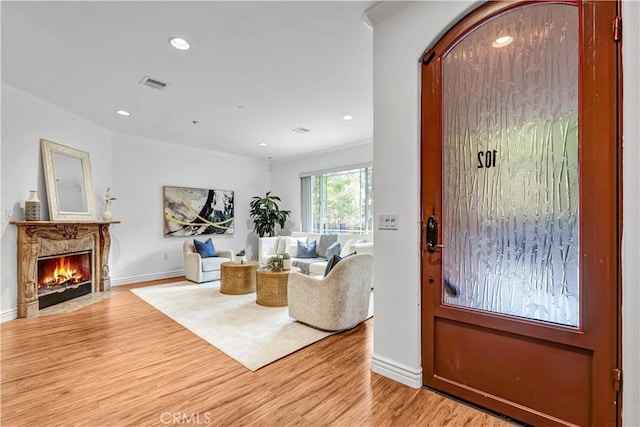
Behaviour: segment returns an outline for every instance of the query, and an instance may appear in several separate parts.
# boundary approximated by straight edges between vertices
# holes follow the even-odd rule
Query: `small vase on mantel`
[[[40,221],[41,202],[38,198],[36,190],[31,190],[29,198],[25,202],[25,221]]]
[[[111,221],[112,217],[112,214],[110,210],[110,206],[112,202],[113,201],[117,199],[113,196],[110,186],[106,191],[104,198],[105,202],[105,209],[102,213],[102,217],[103,221],[107,222]]]

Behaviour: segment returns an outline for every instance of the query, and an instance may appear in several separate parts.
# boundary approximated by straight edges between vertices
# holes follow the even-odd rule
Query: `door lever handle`
[[[427,251],[431,253],[435,252],[437,248],[443,248],[444,246],[438,243],[438,223],[436,215],[432,215],[427,219],[426,230],[426,243]]]

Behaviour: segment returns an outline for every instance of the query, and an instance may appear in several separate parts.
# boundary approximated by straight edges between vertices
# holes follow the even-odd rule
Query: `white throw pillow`
[[[307,244],[307,238],[306,236],[304,237],[287,237],[286,242],[286,252],[292,257],[296,257],[298,252],[298,247],[297,242],[299,241],[304,243]]]
[[[354,243],[354,239],[348,239],[343,246],[339,255],[342,259],[343,258],[353,253],[351,245]]]
[[[278,242],[276,239],[276,242],[268,248],[265,254],[263,255],[267,256],[271,256],[276,255],[277,251]]]
[[[266,255],[272,256],[276,254],[278,250],[278,240],[277,236],[276,238],[273,242],[273,244],[269,246],[265,251],[264,248],[266,245],[267,240],[270,244],[273,241],[270,239],[264,238],[260,240],[264,243],[262,243],[263,252],[262,256],[268,256]]]
[[[278,236],[278,239],[276,247],[277,247],[276,252],[276,254],[280,255],[284,254],[287,250],[287,241],[288,237],[286,236]]]

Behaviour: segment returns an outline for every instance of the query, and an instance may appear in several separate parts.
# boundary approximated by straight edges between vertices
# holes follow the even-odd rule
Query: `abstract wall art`
[[[205,189],[170,186],[163,186],[164,225],[164,236],[192,236],[210,234],[234,234],[234,192],[226,190]]]

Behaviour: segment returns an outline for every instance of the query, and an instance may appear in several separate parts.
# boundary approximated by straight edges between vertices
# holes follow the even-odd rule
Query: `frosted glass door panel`
[[[499,16],[469,33],[445,55],[442,66],[443,92],[443,206],[442,221],[443,303],[451,305],[579,327],[579,230],[578,97],[579,41],[578,6],[562,4],[542,4],[522,7]]]

